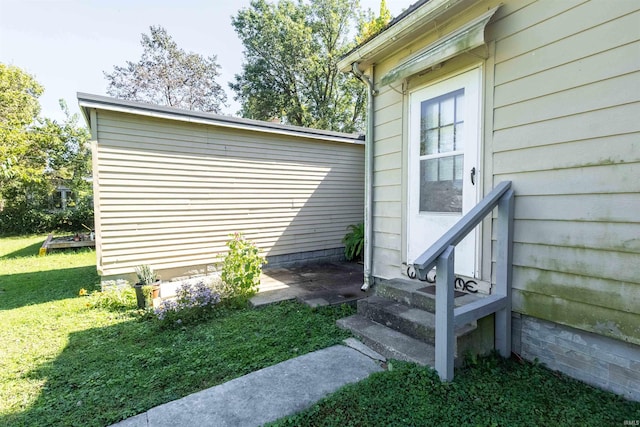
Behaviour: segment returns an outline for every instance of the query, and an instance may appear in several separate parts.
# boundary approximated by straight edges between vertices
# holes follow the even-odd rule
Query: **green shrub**
[[[88,231],[82,226],[85,225],[92,229],[94,225],[94,216],[93,203],[90,196],[79,201],[76,206],[57,211],[50,211],[46,209],[34,207],[25,203],[9,204],[0,214],[0,234],[5,235],[15,235],[38,234],[54,232],[71,232]]]
[[[101,308],[113,311],[124,311],[136,309],[137,308],[135,291],[126,280],[119,280],[117,281],[109,281],[102,285],[102,290],[93,292],[89,295],[89,301],[86,305],[90,307]],[[82,289],[80,295],[84,294]]]
[[[364,226],[363,222],[358,224],[353,224],[348,227],[351,231],[345,235],[342,241],[345,245],[345,258],[350,261],[356,259],[360,259],[364,245]]]
[[[229,250],[223,261],[221,276],[224,285],[225,291],[223,295],[226,299],[240,303],[246,302],[249,298],[257,293],[263,264],[267,264],[265,258],[259,255],[259,250],[254,243],[245,239],[241,233],[237,233],[227,243]]]

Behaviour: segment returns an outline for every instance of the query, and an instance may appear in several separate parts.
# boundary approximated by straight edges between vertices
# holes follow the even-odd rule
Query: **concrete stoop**
[[[420,290],[429,284],[423,282],[396,280],[376,282],[374,295],[358,301],[358,311],[356,315],[338,320],[337,325],[350,331],[367,345],[387,358],[409,361],[423,365],[433,366],[435,361],[435,296]],[[488,352],[493,348],[493,317],[491,316],[480,321],[460,326],[455,329],[456,337],[456,364],[460,363],[467,352],[481,354]],[[476,300],[482,296],[471,294],[465,294],[455,299],[455,305],[459,306]]]

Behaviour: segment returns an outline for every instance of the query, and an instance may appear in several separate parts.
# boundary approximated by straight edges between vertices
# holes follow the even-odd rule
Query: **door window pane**
[[[431,129],[439,127],[439,105],[436,101],[431,103],[424,103],[423,111],[423,115],[425,119],[425,124],[427,129]]]
[[[440,126],[446,126],[451,124],[455,122],[455,110],[456,112],[455,103],[455,96],[451,96],[445,98],[440,101]]]
[[[454,156],[454,180],[458,180],[462,181],[463,177],[463,156],[461,155],[457,155],[459,156]]]
[[[463,150],[464,126],[464,88],[426,101],[421,102],[420,145],[420,156],[433,158],[420,158],[420,196],[419,211],[424,212],[462,212],[463,155],[458,153]]]
[[[460,122],[462,123],[456,123],[455,126],[455,136],[454,138],[455,142],[455,146],[454,150],[458,151],[464,149],[464,123]]]
[[[438,153],[439,131],[436,127],[436,129],[428,130],[424,133],[425,136],[421,142],[421,149],[420,156],[434,154]]]
[[[450,125],[448,126],[440,128],[439,143],[439,148],[438,153],[445,153],[449,152],[454,151],[454,141],[455,137],[454,130],[454,125]]]
[[[463,159],[463,155],[458,155],[432,159],[420,160],[420,199],[419,208],[420,212],[462,212],[462,191]]]
[[[462,127],[464,122],[463,109],[464,90],[462,89],[439,97],[424,101],[421,104],[420,143],[420,156],[449,152],[462,149]]]
[[[464,120],[464,114],[463,116],[464,106],[464,92],[463,92],[455,94],[455,98],[456,118],[455,122],[460,122]]]

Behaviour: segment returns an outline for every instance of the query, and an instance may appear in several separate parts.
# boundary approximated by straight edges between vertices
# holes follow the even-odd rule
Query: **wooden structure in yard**
[[[46,255],[50,250],[89,247],[95,247],[95,240],[91,240],[88,235],[82,234],[74,236],[53,237],[53,234],[49,234],[47,238],[44,242],[39,251],[40,256]],[[78,240],[74,240],[76,236],[78,236]]]

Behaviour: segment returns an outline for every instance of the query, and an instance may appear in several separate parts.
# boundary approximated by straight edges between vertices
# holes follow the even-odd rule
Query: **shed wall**
[[[135,265],[146,263],[157,269],[185,269],[194,273],[207,272],[226,250],[225,244],[231,233],[242,232],[259,246],[266,256],[270,256],[340,248],[348,225],[363,221],[364,147],[361,143],[336,143],[308,138],[276,135],[246,130],[232,130],[204,124],[197,124],[102,110],[98,110],[96,175],[99,185],[96,207],[100,212],[100,234],[98,242],[101,249],[98,265],[103,277],[131,273]]]

